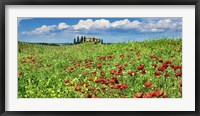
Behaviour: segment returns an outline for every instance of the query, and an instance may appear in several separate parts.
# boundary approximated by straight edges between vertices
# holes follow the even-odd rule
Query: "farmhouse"
[[[98,44],[98,43],[102,44],[103,43],[103,39],[97,38],[95,37],[91,37],[81,36],[80,39],[78,35],[77,38],[74,38],[74,44],[87,43],[91,43]]]

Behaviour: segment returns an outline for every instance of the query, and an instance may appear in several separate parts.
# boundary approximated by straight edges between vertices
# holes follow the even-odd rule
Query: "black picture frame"
[[[198,59],[200,58],[199,56],[200,42],[199,43],[200,35],[200,0],[1,0],[1,4],[0,5],[1,9],[0,24],[1,24],[0,33],[1,37],[0,42],[0,53],[1,55],[0,60],[0,64],[1,68],[0,73],[1,77],[0,78],[0,114],[3,116],[16,116],[25,115],[23,116],[31,115],[44,116],[49,115],[53,116],[66,115],[71,115],[75,116],[82,115],[99,115],[97,116],[104,115],[119,115],[117,116],[125,115],[129,115],[142,116],[146,115],[151,116],[149,115],[155,116],[153,115],[174,116],[172,115],[181,116],[196,116],[200,115],[200,109],[199,104],[200,106],[199,97],[200,97],[199,93],[200,84],[199,73],[200,71],[198,71],[199,63]],[[5,6],[7,5],[195,5],[195,60],[195,111],[150,111],[152,112],[147,111],[143,112],[144,111],[130,111],[124,112],[126,111],[116,112],[112,111],[108,112],[109,111],[104,112],[100,111],[67,111],[68,112],[62,111],[51,111],[53,112],[45,111],[5,111],[5,57]]]

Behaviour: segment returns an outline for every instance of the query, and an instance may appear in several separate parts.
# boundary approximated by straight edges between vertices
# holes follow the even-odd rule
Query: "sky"
[[[74,38],[78,36],[94,37],[103,39],[103,43],[108,43],[112,42],[114,43],[119,42],[138,41],[142,41],[152,39],[158,39],[164,37],[174,38],[178,38],[182,37],[182,18],[173,17],[169,17],[163,18],[164,17],[144,18],[32,18],[24,17],[22,18],[18,18],[18,41],[38,43],[38,42],[51,43],[73,43]]]

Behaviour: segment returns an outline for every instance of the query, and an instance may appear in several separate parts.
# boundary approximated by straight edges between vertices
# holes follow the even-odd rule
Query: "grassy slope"
[[[92,94],[87,88],[102,88],[102,84],[97,84],[92,81],[88,81],[86,77],[92,77],[94,80],[98,78],[100,73],[100,69],[96,68],[98,62],[105,63],[107,65],[103,65],[101,70],[104,70],[106,74],[106,79],[111,78],[110,69],[118,69],[115,65],[119,63],[123,65],[127,63],[128,65],[123,72],[123,76],[118,77],[119,82],[125,82],[128,86],[127,90],[122,91],[120,95],[117,93],[121,91],[119,89],[112,89],[112,93],[110,93],[110,89],[108,85],[106,90],[101,89],[95,93],[100,97],[108,98],[109,97],[120,97],[123,95],[127,97],[132,97],[133,94],[139,92],[148,92],[153,90],[153,88],[148,88],[144,87],[144,83],[149,80],[153,85],[157,85],[157,89],[162,90],[172,98],[182,97],[179,91],[182,88],[178,85],[182,78],[180,77],[175,77],[175,72],[172,68],[168,68],[158,77],[154,76],[154,73],[158,70],[151,65],[154,64],[163,65],[157,61],[161,59],[164,61],[171,60],[174,65],[182,65],[182,52],[176,52],[182,49],[182,40],[167,40],[165,39],[161,40],[154,40],[142,42],[124,43],[120,43],[108,45],[103,45],[83,44],[68,46],[55,46],[35,45],[25,44],[19,43],[18,66],[18,72],[22,72],[18,78],[18,96],[21,98],[27,97],[30,98],[46,98],[57,97],[61,98],[76,97],[86,97],[86,93],[74,91],[77,83],[82,82],[86,82],[91,86],[87,87],[81,87],[82,91],[83,89],[87,92]],[[84,68],[84,62],[81,62],[81,66],[76,68],[75,72],[69,74],[69,69],[75,65],[71,63],[79,60],[83,60],[88,58],[93,59],[93,63],[90,68]],[[109,55],[113,55],[115,59],[111,60],[101,61],[98,56],[102,56],[103,55],[107,56]],[[140,64],[144,64],[147,73],[143,74],[137,70],[137,68]],[[128,69],[129,70],[137,71],[137,76],[131,76],[127,74]],[[71,83],[75,83],[75,86],[70,86],[64,83],[64,79],[68,79]],[[151,58],[150,53],[155,55],[160,59],[156,60]],[[98,76],[92,76],[91,72],[96,70]],[[171,75],[167,78],[163,77],[165,73],[169,73]],[[126,58],[121,58],[119,54],[124,54]],[[140,50],[140,56],[136,55],[136,52]],[[90,73],[86,76],[84,76],[85,71]],[[69,66],[66,70],[62,69],[67,65]],[[130,57],[126,57],[129,53]],[[133,49],[132,51],[129,49]],[[172,54],[174,57],[172,58]]]

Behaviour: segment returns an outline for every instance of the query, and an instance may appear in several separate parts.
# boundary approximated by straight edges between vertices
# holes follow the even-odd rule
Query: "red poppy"
[[[120,90],[124,90],[129,87],[126,85],[127,84],[123,82],[120,87]]]
[[[121,75],[123,75],[122,70],[118,70],[117,75],[123,76]]]
[[[163,76],[167,77],[169,76],[169,75],[168,73]]]
[[[94,76],[96,76],[96,71],[93,71],[92,74]]]
[[[158,65],[157,64],[153,64],[154,68],[157,68]]]
[[[154,75],[156,76],[158,76],[162,73],[160,72],[155,72]]]
[[[81,89],[79,86],[75,88],[76,91],[80,91]]]
[[[163,95],[165,93],[161,90],[158,90],[154,92],[153,96],[157,97],[157,98]]]
[[[158,71],[164,71],[165,69],[165,67],[161,66],[159,68],[158,66]]]
[[[18,72],[18,75],[22,75],[23,73],[22,72]]]
[[[84,74],[84,75],[88,75],[88,74],[87,70]]]
[[[66,83],[68,83],[70,81],[66,79],[66,80],[63,81]]]
[[[143,93],[141,92],[142,93],[137,93],[133,95],[133,97],[140,98],[142,97]]]
[[[110,70],[110,74],[115,74],[117,71],[113,69],[114,70]]]
[[[179,77],[177,76],[182,76],[182,72],[177,72],[176,71],[175,76]]]
[[[92,81],[93,79],[90,77],[88,77],[88,81]]]
[[[116,66],[120,69],[122,69],[122,65],[120,65]]]
[[[101,68],[102,66],[101,62],[100,64],[99,62],[97,65],[97,68]]]
[[[182,81],[180,81],[179,84],[182,88]]]
[[[87,94],[86,97],[88,98],[92,98],[92,95],[91,94]]]
[[[142,74],[145,74],[146,72],[146,70],[144,69],[142,69]]]
[[[106,56],[104,55],[100,57],[104,60],[106,59]]]
[[[137,68],[138,70],[142,70],[144,67],[143,63],[142,65],[141,63]]]
[[[150,93],[145,93],[143,96],[143,98],[152,98],[152,94]]]
[[[168,96],[168,94],[164,94],[163,97],[163,98],[167,98]]]
[[[150,57],[153,58],[157,58],[155,55],[151,54]]]
[[[147,87],[149,87],[153,84],[150,82],[145,82],[145,84],[143,84]]]

